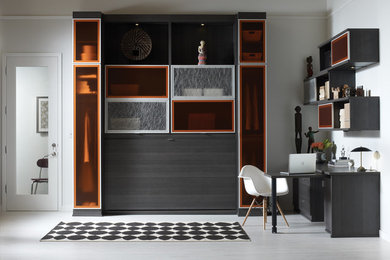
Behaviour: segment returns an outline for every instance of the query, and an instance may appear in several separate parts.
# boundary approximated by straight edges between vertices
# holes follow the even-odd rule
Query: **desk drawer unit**
[[[313,222],[320,222],[324,220],[324,205],[323,201],[324,195],[322,184],[322,179],[316,178],[299,178],[299,209],[301,214]]]

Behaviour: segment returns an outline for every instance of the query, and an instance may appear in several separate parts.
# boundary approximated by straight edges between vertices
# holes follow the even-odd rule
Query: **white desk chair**
[[[250,195],[255,196],[249,208],[243,223],[242,225],[243,227],[248,217],[256,199],[259,195],[263,197],[263,227],[265,231],[267,219],[267,198],[272,196],[272,191],[271,178],[267,177],[261,170],[254,166],[250,165],[245,165],[241,170],[239,177],[243,179],[246,192]],[[277,178],[277,196],[285,195],[289,193],[287,182],[285,178]],[[283,217],[285,222],[288,227],[289,225],[285,217],[283,212],[280,207],[279,203],[277,201],[277,207],[279,211]]]

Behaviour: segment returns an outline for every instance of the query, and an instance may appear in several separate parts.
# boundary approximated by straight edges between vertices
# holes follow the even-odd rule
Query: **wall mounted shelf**
[[[380,130],[379,101],[379,97],[348,96],[347,94],[337,94],[337,98],[333,97],[332,89],[339,89],[340,93],[345,84],[351,89],[356,89],[356,71],[362,68],[375,64],[379,62],[379,29],[347,29],[319,46],[320,66],[321,71],[312,77],[304,80],[304,105],[318,105],[318,130],[340,130],[347,131]],[[325,90],[322,97],[320,97],[320,91],[321,87]],[[347,118],[343,117],[345,112]]]

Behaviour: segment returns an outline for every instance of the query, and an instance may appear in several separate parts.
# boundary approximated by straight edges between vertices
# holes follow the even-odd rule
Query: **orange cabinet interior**
[[[74,62],[100,62],[100,20],[74,20]]]
[[[251,20],[241,20],[240,23],[240,62],[265,62],[265,21]]]
[[[343,35],[336,39],[331,42],[331,53],[332,65],[336,64],[340,62],[348,59],[348,33],[343,34]]]
[[[246,165],[253,165],[264,171],[265,171],[266,163],[265,151],[266,147],[265,138],[265,132],[266,128],[265,119],[265,66],[240,66],[240,116],[240,168]],[[253,198],[252,196],[246,193],[242,180],[240,180],[240,188],[241,192],[240,197],[240,207],[249,207]]]
[[[74,157],[75,167],[74,176],[75,188],[74,192],[76,208],[100,208],[100,164],[99,160],[100,144],[100,112],[99,102],[100,84],[99,79],[100,69],[99,65],[80,65],[74,67],[74,121]]]
[[[318,128],[333,128],[333,104],[327,104],[323,105],[319,105],[318,108]]]
[[[234,101],[232,100],[194,101],[179,101],[177,100],[172,102],[173,132],[234,132]]]
[[[106,96],[109,97],[134,98],[168,98],[168,66],[106,66]]]

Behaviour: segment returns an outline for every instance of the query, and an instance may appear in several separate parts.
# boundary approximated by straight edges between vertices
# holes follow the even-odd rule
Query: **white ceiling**
[[[100,11],[113,14],[120,13],[169,14],[180,13],[184,14],[197,13],[216,13],[220,14],[224,13],[249,12],[259,12],[264,11],[272,15],[291,15],[324,16],[327,12],[327,0],[16,0],[0,0],[0,16],[70,16],[73,11]]]

